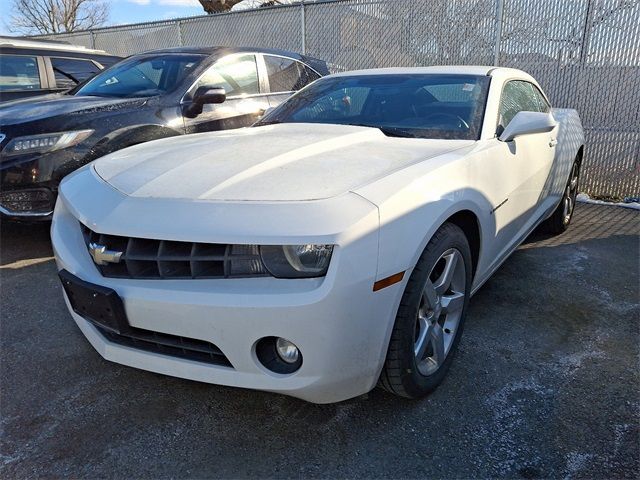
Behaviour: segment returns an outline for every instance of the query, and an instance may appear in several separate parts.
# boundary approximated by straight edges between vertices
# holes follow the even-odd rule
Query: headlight
[[[3,155],[16,155],[26,153],[48,152],[63,149],[77,144],[93,133],[93,130],[81,130],[64,132],[17,137],[11,140],[2,151]]]
[[[333,245],[317,245],[308,244],[304,245],[264,246],[259,247],[262,260],[266,268],[274,277],[283,278],[317,277],[324,276],[327,272],[333,249]]]

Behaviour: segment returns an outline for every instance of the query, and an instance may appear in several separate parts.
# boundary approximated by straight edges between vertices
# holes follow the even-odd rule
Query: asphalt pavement
[[[640,212],[625,208],[579,204],[570,231],[554,239],[535,235],[512,256],[472,300],[459,352],[445,382],[429,397],[418,402],[399,399],[377,389],[368,394],[339,404],[321,406],[274,394],[197,383],[141,371],[104,361],[88,344],[65,309],[48,238],[47,226],[3,224],[0,234],[0,478],[72,477],[77,478],[345,477],[442,478],[640,478]]]

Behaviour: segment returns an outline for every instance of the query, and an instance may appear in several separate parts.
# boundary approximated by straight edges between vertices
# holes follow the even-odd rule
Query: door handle
[[[558,144],[558,140],[554,138],[551,138],[549,142],[549,147],[553,148],[554,147]]]

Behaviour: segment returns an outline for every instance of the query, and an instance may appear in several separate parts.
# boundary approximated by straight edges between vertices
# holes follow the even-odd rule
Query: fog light
[[[286,339],[273,336],[268,337],[264,337],[257,341],[255,345],[255,351],[257,359],[264,367],[273,372],[281,374],[291,374],[299,370],[303,363],[303,355],[296,345]]]
[[[278,338],[276,342],[276,349],[279,356],[282,360],[288,363],[292,364],[297,362],[300,356],[298,348],[291,342],[283,338]]]

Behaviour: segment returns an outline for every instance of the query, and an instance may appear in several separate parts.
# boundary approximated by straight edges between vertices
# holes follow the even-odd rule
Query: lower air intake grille
[[[30,190],[15,190],[17,191],[6,190],[0,193],[0,205],[11,214],[21,215],[28,214],[47,214],[53,211],[53,201],[55,200],[50,190],[44,189],[32,189]]]
[[[119,334],[105,329],[95,323],[93,324],[108,341],[121,345],[137,349],[190,360],[222,366],[232,367],[231,363],[218,347],[206,341],[177,336],[136,328],[132,328],[124,334]]]
[[[121,253],[118,260],[108,261],[102,265],[93,257],[97,267],[104,277],[137,279],[211,279],[252,277],[269,275],[261,259],[258,245],[238,245],[201,243],[148,239],[110,235],[97,233],[80,223],[87,248],[91,254],[92,248],[104,247],[107,253]]]

